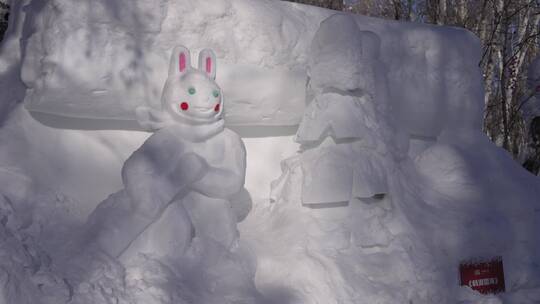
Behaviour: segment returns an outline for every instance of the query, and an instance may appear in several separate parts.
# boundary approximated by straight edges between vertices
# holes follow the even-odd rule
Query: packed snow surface
[[[480,46],[477,38],[464,30],[354,16],[292,3],[262,0],[166,1],[108,1],[29,0],[13,2],[9,28],[0,47],[0,263],[0,302],[21,304],[94,303],[284,303],[540,303],[539,180],[525,171],[481,132],[483,90],[478,65]],[[132,242],[114,230],[131,211],[133,195],[159,200],[156,188],[168,189],[164,174],[189,184],[202,159],[219,168],[214,158],[243,155],[240,140],[234,133],[212,123],[202,130],[171,128],[162,104],[168,104],[166,83],[189,90],[184,81],[170,82],[169,61],[177,44],[191,48],[193,63],[204,48],[214,49],[217,59],[216,83],[222,90],[223,104],[215,111],[242,136],[246,148],[245,187],[226,197],[231,206],[200,195],[235,182],[234,176],[204,180],[198,193],[186,195],[187,206],[171,203],[161,217]],[[503,256],[507,293],[484,296],[458,284],[458,265],[462,260]],[[149,155],[179,161],[185,171],[158,161],[158,170],[142,161]],[[193,135],[219,135],[228,140],[187,144]],[[100,228],[107,230],[104,246],[92,246]],[[131,242],[119,257],[115,246],[125,247],[121,242]],[[214,85],[207,82],[201,92],[213,93]],[[186,150],[172,148],[180,141]],[[230,170],[243,172],[241,163]],[[190,150],[187,161],[181,153]],[[126,183],[126,176],[137,177]]]

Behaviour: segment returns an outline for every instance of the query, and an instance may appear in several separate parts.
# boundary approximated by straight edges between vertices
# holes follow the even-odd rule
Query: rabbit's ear
[[[216,75],[216,59],[215,55],[213,51],[209,49],[204,49],[199,53],[198,64],[198,69],[206,73],[211,79],[215,79]]]
[[[191,59],[189,50],[183,46],[176,46],[173,50],[171,57],[169,69],[169,75],[180,75],[185,74],[188,70],[192,68],[191,65]]]

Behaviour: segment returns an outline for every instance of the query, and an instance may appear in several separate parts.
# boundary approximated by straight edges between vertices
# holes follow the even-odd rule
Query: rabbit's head
[[[209,49],[202,50],[199,55],[198,66],[198,70],[191,66],[190,53],[188,49],[182,46],[178,46],[174,48],[171,58],[169,68],[168,77],[164,87],[161,101],[162,107],[162,111],[169,113],[174,119],[192,124],[202,124],[214,122],[220,119],[223,112],[223,104],[222,91],[215,81],[216,73],[216,60],[214,52]]]

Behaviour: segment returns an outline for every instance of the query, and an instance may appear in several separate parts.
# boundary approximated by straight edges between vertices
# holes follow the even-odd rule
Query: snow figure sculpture
[[[309,64],[310,83],[307,95],[313,99],[307,108],[298,130],[296,140],[301,144],[304,151],[299,155],[283,161],[283,174],[278,181],[274,182],[271,197],[275,200],[283,196],[282,191],[297,191],[295,196],[305,205],[342,203],[357,198],[369,198],[387,193],[386,173],[382,162],[388,148],[384,142],[390,142],[391,135],[384,116],[387,111],[386,85],[384,66],[379,60],[380,39],[375,33],[359,30],[353,18],[349,16],[338,14],[323,21],[312,42]],[[287,187],[291,176],[297,176],[301,181],[301,187]]]
[[[100,204],[89,220],[91,226],[98,230],[95,238],[100,247],[108,253],[125,261],[141,253],[160,259],[180,256],[188,246],[193,236],[212,240],[229,249],[237,239],[236,218],[228,199],[243,190],[245,171],[245,148],[238,135],[224,127],[222,91],[215,81],[216,71],[216,61],[214,53],[206,48],[199,53],[199,69],[191,68],[189,50],[180,46],[173,51],[167,80],[163,90],[161,111],[143,107],[137,108],[136,112],[139,123],[154,133],[125,163],[122,170],[122,177],[125,189],[111,196]]]

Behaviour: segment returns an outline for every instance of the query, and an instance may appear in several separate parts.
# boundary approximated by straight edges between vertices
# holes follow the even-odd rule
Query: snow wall
[[[306,85],[308,78],[306,71],[307,50],[321,21],[337,12],[288,2],[236,0],[216,1],[162,1],[106,1],[78,2],[59,0],[30,3],[26,27],[28,38],[25,42],[22,78],[28,88],[25,100],[27,109],[62,127],[105,129],[110,128],[132,128],[133,107],[143,104],[158,106],[172,48],[179,44],[189,47],[193,54],[206,47],[214,49],[219,59],[217,81],[223,89],[226,100],[226,122],[231,126],[294,126],[299,123],[306,103]],[[477,65],[480,54],[480,42],[470,33],[462,29],[390,21],[355,15],[359,29],[376,33],[382,39],[381,58],[388,71],[390,98],[394,105],[401,125],[417,136],[436,137],[446,125],[481,127],[482,96],[481,75]],[[69,125],[69,117],[99,119],[83,124],[80,119]],[[49,120],[45,114],[60,116]],[[282,133],[289,129],[277,130]]]

